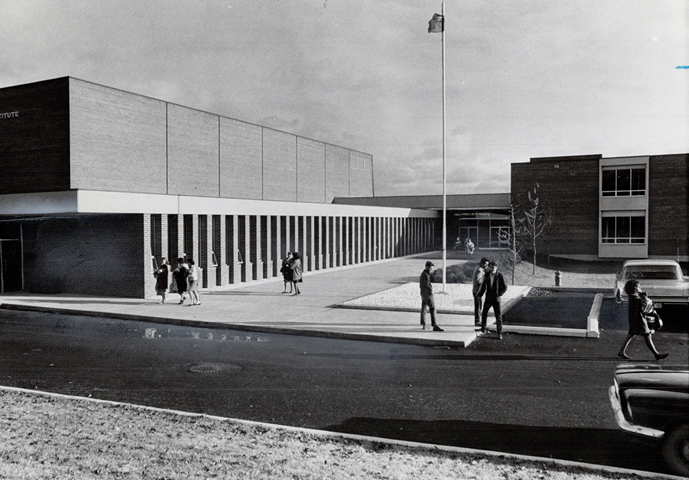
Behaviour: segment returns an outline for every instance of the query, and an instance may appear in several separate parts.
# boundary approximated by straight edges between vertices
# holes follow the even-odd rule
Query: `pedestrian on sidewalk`
[[[293,295],[299,295],[300,291],[297,284],[302,282],[302,265],[300,256],[298,252],[293,252],[293,261],[290,267],[292,274],[292,282],[294,287],[294,291]]]
[[[629,299],[628,314],[629,329],[626,337],[618,354],[618,357],[626,359],[631,358],[626,354],[626,350],[636,335],[643,335],[647,347],[653,354],[656,360],[660,360],[667,357],[668,353],[659,354],[651,338],[653,331],[649,326],[644,310],[653,310],[648,308],[648,300],[643,293],[637,280],[630,280],[624,285],[624,290],[627,294]]]
[[[427,261],[419,279],[420,293],[422,302],[420,314],[420,322],[423,329],[425,330],[426,326],[425,318],[426,308],[428,308],[431,316],[431,323],[433,331],[444,331],[436,324],[436,312],[433,293],[432,281],[434,277],[434,265],[431,261]]]
[[[282,293],[293,293],[292,278],[293,278],[291,266],[293,262],[293,257],[292,252],[287,252],[286,257],[282,264],[280,271],[283,275],[284,287]],[[289,284],[289,292],[287,292],[287,287]]]
[[[168,260],[164,257],[161,259],[161,263],[154,273],[154,277],[156,278],[156,285],[155,287],[157,295],[162,296],[161,304],[164,304],[166,300],[166,295],[169,285],[168,281],[169,265]]]
[[[481,326],[480,330],[483,334],[487,332],[486,326],[488,313],[492,306],[495,315],[498,337],[501,341],[503,339],[502,332],[501,298],[508,289],[503,276],[498,270],[499,264],[495,261],[491,261],[487,268],[483,284],[479,293],[481,295],[485,292],[485,301],[482,312]]]
[[[478,266],[474,272],[472,284],[472,291],[474,302],[474,314],[475,326],[481,326],[481,315],[483,303],[482,297],[483,293],[479,294],[484,281],[486,268],[488,267],[489,261],[486,257],[482,257]]]
[[[180,299],[179,304],[183,304],[185,300],[188,285],[187,284],[187,278],[189,270],[187,263],[183,257],[179,257],[177,260],[177,267],[173,272],[173,277],[175,282],[176,290],[180,294]]]
[[[188,288],[191,302],[191,306],[201,304],[200,299],[199,289],[200,275],[200,271],[199,267],[195,264],[194,260],[190,258],[188,261],[189,265],[188,284]]]

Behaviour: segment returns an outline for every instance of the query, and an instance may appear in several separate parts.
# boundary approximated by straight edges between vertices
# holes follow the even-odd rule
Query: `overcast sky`
[[[442,177],[442,35],[427,33],[429,19],[441,10],[441,1],[389,0],[0,0],[0,88],[67,75],[373,154],[376,195],[441,194]],[[447,0],[446,7],[447,188],[449,194],[509,192],[510,164],[544,156],[598,154],[607,157],[689,152],[689,68],[689,15],[687,0]]]

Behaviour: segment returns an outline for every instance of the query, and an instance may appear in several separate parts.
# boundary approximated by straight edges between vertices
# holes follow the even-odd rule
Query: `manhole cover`
[[[189,367],[188,371],[192,373],[196,373],[205,374],[222,372],[233,373],[238,373],[242,368],[241,366],[229,364],[221,363],[202,363],[198,364],[195,364]]]

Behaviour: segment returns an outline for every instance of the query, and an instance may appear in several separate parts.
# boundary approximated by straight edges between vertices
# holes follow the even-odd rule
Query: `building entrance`
[[[0,239],[0,293],[19,291],[23,290],[23,264],[21,243],[19,239]]]

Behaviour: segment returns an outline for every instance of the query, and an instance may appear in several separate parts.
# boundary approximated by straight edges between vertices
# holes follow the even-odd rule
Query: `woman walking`
[[[201,305],[200,298],[198,287],[200,280],[200,272],[193,259],[189,258],[189,271],[188,280],[191,305]]]
[[[292,285],[292,271],[291,267],[293,260],[292,252],[287,252],[287,255],[284,261],[280,270],[283,276],[284,286],[282,294],[283,293],[292,293],[293,290]],[[287,286],[289,285],[290,290],[287,292]]]
[[[173,276],[176,286],[176,291],[180,294],[180,299],[179,304],[183,304],[185,300],[186,296],[187,288],[187,278],[189,271],[188,265],[186,263],[184,257],[177,258],[177,268],[173,272]]]
[[[294,286],[294,291],[293,295],[299,295],[300,291],[298,287],[298,283],[302,282],[302,266],[300,256],[298,252],[293,252],[293,261],[290,267],[292,274],[292,282]]]
[[[157,295],[162,296],[161,304],[164,304],[166,300],[166,295],[168,287],[168,282],[169,264],[166,258],[164,256],[161,260],[161,263],[157,270],[153,273],[156,278],[156,285],[155,287]]]
[[[624,287],[625,293],[627,293],[629,300],[628,313],[629,329],[628,333],[618,354],[618,357],[626,359],[630,358],[626,353],[627,348],[636,335],[643,335],[647,347],[653,354],[656,360],[660,360],[667,357],[668,353],[659,354],[651,338],[653,331],[649,326],[644,311],[647,305],[644,304],[649,301],[642,293],[638,280],[629,280]]]

